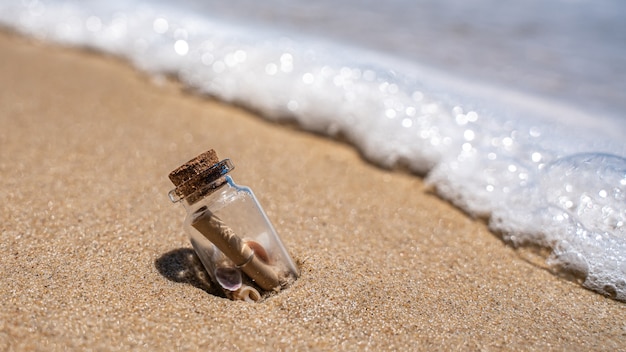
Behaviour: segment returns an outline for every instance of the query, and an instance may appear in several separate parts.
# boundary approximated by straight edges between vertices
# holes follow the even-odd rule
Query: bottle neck
[[[191,213],[204,206],[208,206],[215,201],[223,197],[224,193],[228,191],[234,184],[230,176],[222,177],[222,182],[207,184],[206,187],[200,188],[197,191],[182,199],[181,203],[187,212]]]

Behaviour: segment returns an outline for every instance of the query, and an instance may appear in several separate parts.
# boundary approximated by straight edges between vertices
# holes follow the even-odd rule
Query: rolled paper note
[[[276,272],[271,266],[267,264],[255,254],[253,249],[249,246],[229,227],[206,207],[201,207],[194,215],[192,226],[210,241],[240,269],[261,288],[264,290],[273,290],[279,288],[281,284]]]

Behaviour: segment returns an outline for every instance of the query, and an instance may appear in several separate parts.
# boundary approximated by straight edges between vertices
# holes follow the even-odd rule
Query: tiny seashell
[[[269,264],[270,260],[269,256],[267,252],[262,245],[257,242],[250,240],[245,242],[253,251],[256,257],[257,257],[262,261],[267,264]]]
[[[239,289],[242,285],[242,276],[240,270],[235,268],[227,267],[220,267],[215,270],[215,275],[218,282],[223,288],[231,291],[235,291]]]
[[[247,302],[251,302],[251,303],[259,301],[261,297],[260,293],[253,287],[244,284],[240,289],[236,291],[231,293],[232,295],[231,299],[236,300],[242,300]]]

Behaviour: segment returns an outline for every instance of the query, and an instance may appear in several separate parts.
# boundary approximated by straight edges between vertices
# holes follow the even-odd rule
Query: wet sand
[[[249,112],[185,92],[175,83],[139,73],[124,61],[80,50],[56,47],[0,32],[0,267],[0,351],[10,350],[375,350],[620,350],[626,346],[626,306],[557,277],[505,244],[480,221],[475,221],[429,192],[418,177],[380,169],[366,162],[348,145],[265,121]],[[302,275],[293,286],[257,305],[223,299],[205,280],[182,227],[184,211],[181,205],[170,203],[166,194],[172,187],[166,175],[182,163],[211,147],[235,162],[234,180],[253,188],[293,258],[299,263]]]

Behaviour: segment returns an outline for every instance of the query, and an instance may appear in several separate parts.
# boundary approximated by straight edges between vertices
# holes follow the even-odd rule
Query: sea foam
[[[204,14],[164,5],[158,2],[67,2],[34,0],[18,3],[0,0],[0,23],[34,37],[67,45],[91,48],[125,58],[141,69],[156,74],[174,75],[188,86],[202,93],[258,111],[266,118],[278,121],[294,121],[304,129],[347,139],[372,161],[385,168],[401,167],[424,176],[439,194],[472,216],[486,219],[491,229],[511,245],[544,247],[552,251],[547,263],[556,271],[568,273],[587,288],[626,302],[626,147],[622,139],[626,132],[624,122],[583,111],[572,106],[500,86],[453,75],[413,61],[306,35],[258,25],[254,27],[221,21]]]

